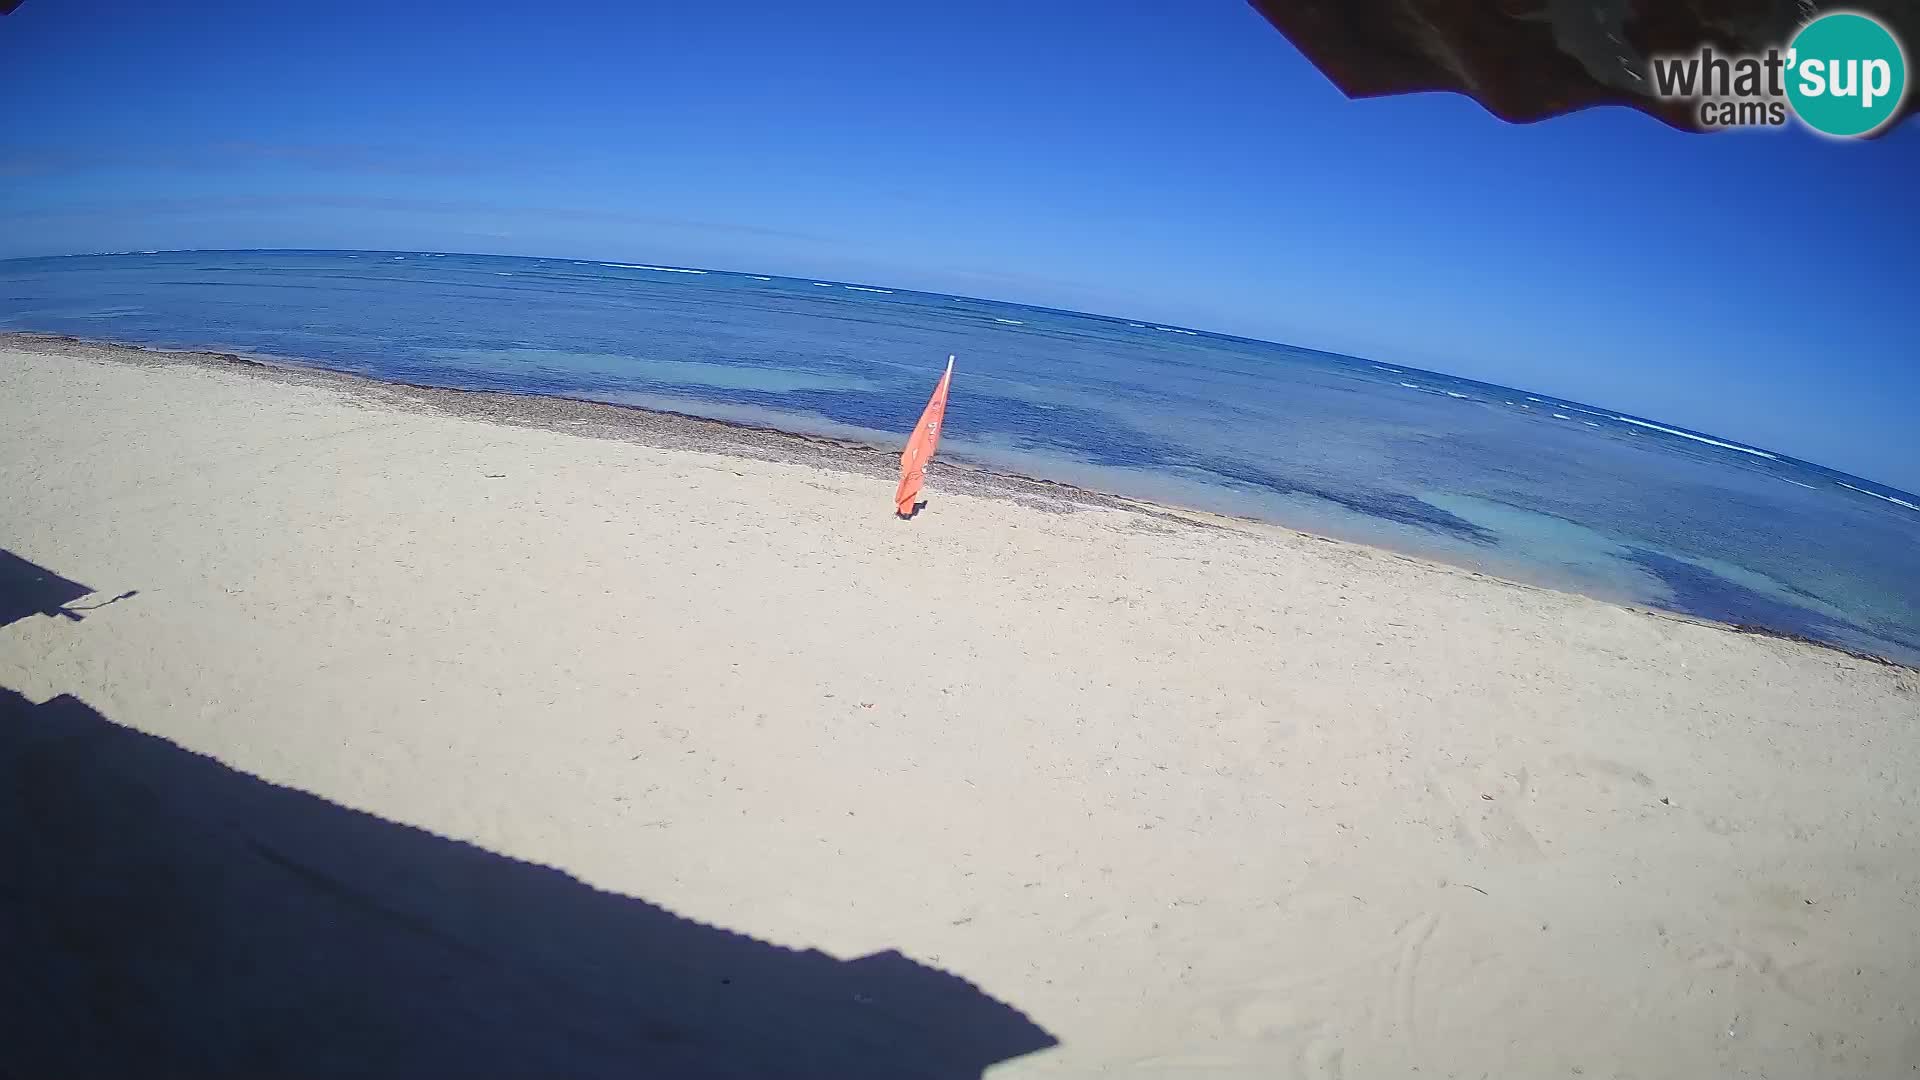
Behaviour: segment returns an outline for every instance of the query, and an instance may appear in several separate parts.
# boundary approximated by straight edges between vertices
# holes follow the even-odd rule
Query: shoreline
[[[872,444],[651,407],[539,393],[441,387],[346,372],[296,358],[184,348],[162,348],[118,341],[27,331],[0,331],[0,347],[134,365],[185,365],[244,372],[250,376],[325,388],[402,407],[421,408],[498,423],[670,449],[686,449],[879,477],[893,476],[898,451]],[[1193,529],[1273,529],[1326,544],[1342,546],[1512,588],[1576,597],[1641,615],[1809,647],[1892,668],[1920,672],[1920,665],[1761,625],[1733,623],[1575,590],[1513,579],[1440,559],[1318,533],[1282,522],[1196,509],[1101,491],[1059,481],[949,460],[939,467],[940,484],[949,491],[1009,501],[1044,513],[1114,510]]]
[[[163,348],[110,340],[23,331],[0,331],[0,346],[130,364],[185,364],[245,371],[251,375],[335,389],[497,422],[668,448],[695,449],[882,477],[896,472],[898,450],[874,444],[648,406],[533,392],[469,389],[408,382],[343,371],[298,358],[183,348]],[[1335,543],[1353,542],[1306,532],[1281,523],[1166,504],[948,459],[940,475],[961,480],[957,491],[1012,499],[1046,512],[1074,512],[1044,500],[1066,498],[1074,509],[1124,509],[1205,529],[1224,521],[1284,529]]]

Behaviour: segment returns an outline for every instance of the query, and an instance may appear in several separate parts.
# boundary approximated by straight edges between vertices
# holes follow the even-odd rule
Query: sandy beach
[[[1294,531],[934,464],[922,515],[894,521],[892,458],[875,450],[612,406],[393,386],[303,369],[13,336],[0,346],[0,548],[11,554],[0,637],[0,877],[3,1041],[25,1049],[18,1075],[113,1073],[128,1060],[171,1062],[188,1074],[418,1075],[437,1066],[499,1067],[501,1074],[1282,1077],[1908,1077],[1920,1063],[1920,673],[1839,652],[1526,586]]]

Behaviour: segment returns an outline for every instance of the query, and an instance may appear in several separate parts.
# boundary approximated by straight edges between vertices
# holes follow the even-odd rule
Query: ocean
[[[902,444],[949,354],[959,356],[940,456],[1139,498],[1267,520],[1441,560],[1508,578],[1807,638],[1920,665],[1920,496],[1711,434],[1560,398],[1359,358],[1139,321],[847,282],[650,265],[413,252],[195,251],[0,261],[0,327],[156,347],[210,349],[286,359],[395,381],[627,403],[893,447]]]

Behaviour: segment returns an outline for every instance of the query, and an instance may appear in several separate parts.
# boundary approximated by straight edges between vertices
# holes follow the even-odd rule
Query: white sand
[[[581,436],[454,415],[444,400],[222,368],[0,351],[0,547],[119,600],[74,621],[35,614],[0,629],[0,683],[36,701],[71,692],[107,716],[268,780],[525,860],[772,942],[851,957],[889,948],[964,977],[1026,1013],[1061,1045],[999,1065],[993,1076],[1502,1077],[1909,1076],[1920,1056],[1920,675],[1834,653],[1488,579],[1400,556],[1237,521],[1187,525],[1116,509],[1051,514],[1009,500],[954,493],[936,464],[920,519],[893,521],[888,476]]]

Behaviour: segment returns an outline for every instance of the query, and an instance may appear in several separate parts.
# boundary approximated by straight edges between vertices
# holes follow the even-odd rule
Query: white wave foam
[[[1585,421],[1586,426],[1597,428],[1601,426],[1600,425],[1591,421]]]
[[[1813,485],[1804,483],[1784,477],[1778,478],[1790,484],[1811,490],[1819,490]]]
[[[817,287],[826,287],[830,288],[835,286],[830,283],[817,282],[813,282],[813,285]]]
[[[1835,481],[1839,486],[1920,512],[1920,506],[1906,500],[1882,494],[1842,482]]]
[[[1556,412],[1551,415],[1556,419],[1569,420],[1572,418],[1568,415]]]
[[[1147,328],[1145,324],[1129,323],[1128,326],[1135,328]]]
[[[851,285],[842,286],[852,291],[857,291],[882,294],[891,295],[893,291],[884,289]]]
[[[1447,391],[1445,395],[1451,398],[1471,400],[1468,395]]]
[[[1198,336],[1197,332],[1189,330],[1177,328],[1161,326],[1155,326],[1154,329],[1161,331],[1168,332],[1190,336]]]
[[[498,276],[514,276],[512,272],[493,272]]]
[[[1405,374],[1401,370],[1381,365],[1373,365],[1376,369],[1396,374]]]
[[[1423,388],[1415,384],[1406,382],[1402,382],[1397,385],[1405,388],[1409,388],[1419,390]]]
[[[770,277],[754,275],[749,275],[753,280],[768,281],[772,281]]]
[[[627,268],[649,271],[701,275],[708,273],[703,270],[677,268],[640,264],[626,264],[602,263],[603,266],[619,268]]]
[[[999,318],[995,318],[994,322],[1011,325],[1024,325],[1023,321]]]
[[[1691,440],[1732,450],[1772,460],[1778,460],[1776,455],[1763,451],[1693,434],[1652,423],[1621,416],[1614,416],[1615,420],[1640,427],[1659,431]]]

